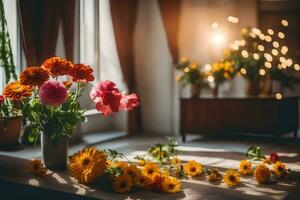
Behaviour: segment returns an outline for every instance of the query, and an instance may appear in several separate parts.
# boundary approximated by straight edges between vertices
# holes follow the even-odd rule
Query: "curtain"
[[[122,70],[124,79],[128,86],[129,92],[136,92],[136,80],[135,76],[134,55],[134,33],[136,21],[137,12],[138,4],[138,0],[110,0],[111,13],[116,43],[117,49]],[[129,112],[128,121],[128,133],[136,133],[141,131],[141,111],[139,106],[136,110]]]
[[[35,65],[39,65],[46,59],[50,57],[55,56],[56,45],[58,36],[59,26],[60,22],[63,21],[63,25],[66,55],[69,59],[73,59],[73,50],[74,28],[74,16],[75,8],[75,4],[74,0],[18,0],[20,24],[21,33],[23,46],[27,63],[30,66]]]
[[[179,53],[178,41],[179,23],[180,19],[181,11],[182,0],[159,0],[159,4],[162,17],[164,26],[166,32],[168,43],[172,57],[173,57],[173,62],[177,62],[178,61]]]

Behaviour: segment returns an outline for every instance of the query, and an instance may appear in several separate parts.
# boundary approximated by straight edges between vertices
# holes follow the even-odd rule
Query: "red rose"
[[[271,153],[270,156],[270,160],[272,163],[276,163],[279,159],[279,157],[277,153]]]

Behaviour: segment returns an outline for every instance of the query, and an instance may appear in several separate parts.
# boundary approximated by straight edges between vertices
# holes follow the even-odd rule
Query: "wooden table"
[[[290,132],[294,132],[295,137],[297,137],[298,126],[299,96],[285,97],[281,100],[278,100],[272,97],[268,97],[234,97],[212,98],[207,97],[201,98],[180,98],[180,132],[182,136],[182,140],[185,141],[185,133],[218,134],[222,134],[230,132],[237,133],[252,133],[271,134],[277,136]]]

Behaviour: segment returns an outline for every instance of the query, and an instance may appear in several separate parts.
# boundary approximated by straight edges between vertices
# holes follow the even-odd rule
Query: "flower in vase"
[[[62,105],[60,104],[64,103],[67,98],[67,90],[65,86],[60,82],[56,80],[50,80],[46,82],[41,86],[38,94],[42,103],[46,105],[57,106]]]
[[[61,76],[65,75],[69,75],[69,74],[73,67],[73,65],[71,62],[61,58],[57,57],[54,57],[47,59],[42,65],[43,68],[49,71],[50,75],[53,77]]]
[[[133,94],[127,95],[123,94],[122,96],[121,103],[121,108],[125,110],[132,110],[137,106],[138,106],[139,103],[137,95],[135,93],[131,93]]]
[[[6,85],[4,89],[3,95],[4,97],[15,101],[19,101],[23,99],[31,96],[32,92],[32,87],[30,86],[26,86],[19,83],[21,82],[17,81],[15,82],[13,82]]]
[[[1,94],[0,96],[0,106],[3,104],[5,99],[4,98]]]
[[[79,81],[81,82],[85,82],[94,81],[93,70],[89,65],[81,64],[76,64],[71,70],[69,75],[71,76],[73,81],[75,82]]]
[[[95,103],[96,103],[96,109],[104,114],[104,116],[108,116],[109,115],[113,112],[117,112],[120,110],[121,104],[120,102],[122,98],[122,94],[119,91],[115,86],[115,83],[114,83],[110,81],[104,81],[97,84],[95,88],[94,86],[91,91],[90,96]]]
[[[28,67],[21,73],[20,78],[20,82],[22,85],[35,86],[40,86],[49,79],[49,72],[43,68],[41,67]]]

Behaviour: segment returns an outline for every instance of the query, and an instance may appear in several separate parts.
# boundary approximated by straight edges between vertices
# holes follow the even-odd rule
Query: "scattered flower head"
[[[279,161],[279,157],[277,153],[271,153],[270,156],[270,161],[273,163],[277,163],[275,162]]]
[[[278,176],[281,177],[285,175],[286,175],[286,165],[283,163],[279,161],[277,161],[273,166],[274,173]]]
[[[256,180],[259,184],[263,184],[267,182],[269,180],[271,176],[271,172],[270,172],[269,168],[262,164],[261,164],[257,166],[254,172],[254,176]]]
[[[29,162],[28,169],[29,167],[29,172],[34,175],[45,175],[47,171],[47,170],[44,166],[41,160],[32,160]]]
[[[181,189],[181,185],[180,181],[177,178],[169,176],[167,177],[165,177],[162,182],[162,190],[167,193],[176,193],[180,191]]]
[[[200,175],[202,172],[202,165],[199,163],[193,160],[189,161],[188,161],[186,165],[184,167],[184,171],[187,176],[195,177],[196,176]]]
[[[240,164],[239,165],[239,172],[244,175],[249,175],[253,173],[251,162],[247,160],[241,160]]]
[[[130,192],[133,184],[132,178],[128,175],[123,175],[118,177],[114,180],[113,187],[113,191],[119,193],[126,193]]]
[[[225,172],[223,180],[225,184],[229,187],[238,186],[236,185],[240,184],[240,176],[237,170],[233,169],[230,169]]]

